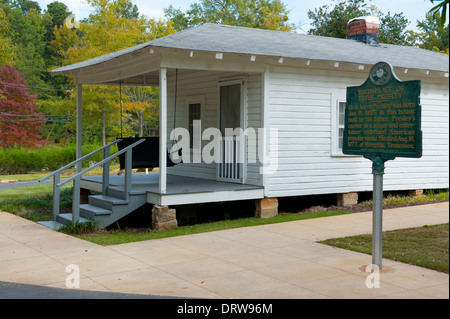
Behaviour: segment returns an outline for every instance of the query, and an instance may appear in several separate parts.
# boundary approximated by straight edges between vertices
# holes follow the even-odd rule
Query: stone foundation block
[[[174,209],[169,209],[169,207],[168,206],[164,206],[154,205],[152,209],[152,228],[155,230],[165,230],[179,226],[176,217],[176,210]]]
[[[423,190],[410,190],[409,192],[409,196],[417,197],[422,195],[423,194]]]
[[[356,205],[358,202],[358,193],[354,192],[356,193],[351,193],[337,194],[337,205],[340,206],[347,206]]]
[[[278,199],[276,198],[266,198],[262,199],[256,200],[255,204],[256,206],[255,217],[264,218],[269,218],[278,215]]]

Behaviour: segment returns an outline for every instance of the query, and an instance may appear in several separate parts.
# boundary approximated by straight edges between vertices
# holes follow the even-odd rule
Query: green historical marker
[[[421,85],[420,80],[408,81],[402,81],[397,78],[391,65],[386,62],[378,62],[371,68],[368,79],[360,86],[347,88],[347,105],[345,113],[345,125],[343,139],[343,154],[360,155],[372,160],[372,172],[374,176],[373,217],[373,238],[372,249],[373,263],[381,270],[382,230],[382,208],[384,163],[397,157],[421,158],[422,154],[422,142],[420,92]]]
[[[373,66],[365,83],[360,86],[347,88],[347,106],[345,116],[345,124],[343,146],[343,153],[361,155],[372,160],[377,157],[388,160],[398,157],[413,157],[418,158],[422,156],[421,112],[420,97],[420,80],[410,81],[400,81],[396,76],[391,65],[385,62],[379,62]]]

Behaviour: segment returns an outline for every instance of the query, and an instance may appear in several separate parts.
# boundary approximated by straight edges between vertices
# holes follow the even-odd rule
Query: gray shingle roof
[[[245,54],[291,58],[299,58],[315,60],[323,60],[367,64],[374,64],[380,61],[385,61],[396,67],[441,71],[448,72],[449,68],[449,61],[447,55],[413,47],[383,44],[372,46],[352,40],[275,31],[205,23],[199,26],[129,48],[82,62],[56,69],[51,73],[62,73],[93,65],[148,47],[156,47],[217,52]]]

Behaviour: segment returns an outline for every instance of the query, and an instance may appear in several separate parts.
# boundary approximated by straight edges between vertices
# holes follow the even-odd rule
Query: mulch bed
[[[323,207],[321,208],[327,211],[345,211],[354,213],[372,211],[372,207],[368,206],[364,206],[356,204],[357,205],[354,205],[342,207],[333,206],[329,207]],[[384,204],[383,209],[388,209],[395,208],[412,206],[425,205],[436,203],[447,202],[450,200],[434,200],[436,201],[431,201],[420,203],[411,203],[399,205],[385,205]]]

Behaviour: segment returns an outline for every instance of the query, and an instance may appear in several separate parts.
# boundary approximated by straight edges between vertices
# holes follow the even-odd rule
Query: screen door
[[[218,170],[217,179],[223,181],[236,182],[243,183],[243,152],[244,148],[243,137],[241,142],[241,136],[229,133],[237,128],[241,128],[242,93],[242,85],[240,82],[227,85],[220,85],[220,112],[219,116],[220,124],[220,129],[222,136],[220,151],[220,160],[218,164]]]

